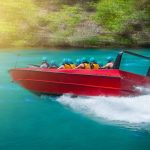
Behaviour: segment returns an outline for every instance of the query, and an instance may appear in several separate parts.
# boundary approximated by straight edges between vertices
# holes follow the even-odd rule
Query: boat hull
[[[122,96],[137,95],[141,94],[140,91],[135,90],[135,86],[145,86],[150,83],[150,79],[149,78],[122,71],[116,69],[106,70],[85,70],[81,69],[77,70],[56,69],[28,68],[21,69],[17,68],[19,69],[14,69],[10,70],[10,73],[12,77],[13,81],[17,82],[19,84],[30,91],[40,94],[55,94],[59,95],[60,94],[72,94],[74,95],[93,96],[103,95],[108,96]]]

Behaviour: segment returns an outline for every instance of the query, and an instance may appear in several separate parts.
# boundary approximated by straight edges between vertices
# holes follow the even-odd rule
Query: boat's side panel
[[[59,94],[70,93],[78,95],[92,95],[90,96],[99,95],[107,95],[120,96],[135,95],[140,94],[139,91],[135,91],[135,86],[145,86],[146,84],[150,85],[150,78],[130,73],[124,71],[116,70],[99,70],[95,71],[89,70],[57,70],[40,70],[20,69],[15,69],[10,71],[11,75],[12,76],[14,81],[19,83],[22,86],[29,90],[30,90],[34,92],[51,94],[51,93],[55,94]]]
[[[125,91],[120,91],[120,77],[118,76],[114,76],[112,77],[108,76],[104,76],[104,74],[95,75],[77,74],[70,73],[70,74],[62,72],[44,72],[38,71],[16,70],[12,70],[11,73],[15,81],[22,85],[24,87],[30,90],[35,92],[46,93],[53,93],[57,94],[70,93],[78,95],[92,95],[90,96],[97,95],[121,95],[121,94],[125,95],[129,93],[128,91],[124,90]]]
[[[123,71],[120,71],[120,74],[124,80],[124,82],[127,82],[127,84],[125,85],[130,86],[130,84],[134,85],[135,86],[149,86],[150,84],[150,77],[143,76],[131,73]]]
[[[131,73],[130,72],[120,71],[120,75],[123,76],[121,77],[127,80],[132,83],[133,81],[136,87],[137,84],[137,86],[142,85],[140,86],[145,86],[150,85],[150,77],[143,76]]]
[[[24,70],[20,71],[19,70],[15,70],[11,72],[12,76],[14,77],[14,81],[23,80],[38,80],[45,82],[49,81],[52,82],[76,84],[92,85],[97,86],[101,85],[102,86],[109,87],[113,87],[118,88],[119,86],[120,85],[116,84],[116,80],[117,82],[119,78],[118,76],[114,77],[108,76],[104,76],[103,74],[99,75],[94,75],[76,74],[67,74],[63,72],[48,72],[32,71],[28,71]]]
[[[76,95],[97,96],[95,95],[111,95],[116,96],[120,95],[120,93],[118,89],[112,88],[108,88],[92,86],[84,85],[73,84],[63,83],[48,82],[34,81],[27,81],[24,80],[20,82],[21,85],[26,88],[32,91],[40,93],[59,94],[63,94],[68,93]]]
[[[122,78],[121,81],[121,89],[127,89],[131,91],[133,91],[134,95],[140,95],[144,93],[140,90],[139,89],[138,87],[145,87],[143,88],[148,87],[150,86],[150,77],[143,76],[131,73],[130,72],[120,71],[120,74]]]

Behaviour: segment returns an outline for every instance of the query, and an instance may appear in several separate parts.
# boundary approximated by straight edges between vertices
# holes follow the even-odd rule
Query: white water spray
[[[150,123],[150,95],[145,95],[137,97],[104,97],[100,96],[94,97],[80,97],[72,98],[71,96],[67,95],[63,95],[57,99],[57,101],[66,106],[69,107],[75,111],[79,112],[90,117],[97,119],[97,118],[102,119],[118,122],[134,123],[138,124],[145,123]]]
[[[139,87],[135,87],[135,91],[136,90],[145,95],[150,95],[150,87],[145,87],[137,86]]]

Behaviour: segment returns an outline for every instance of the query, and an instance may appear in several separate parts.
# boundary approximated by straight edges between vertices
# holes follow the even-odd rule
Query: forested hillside
[[[135,47],[139,46],[142,47],[146,47],[150,46],[150,5],[149,0],[4,0],[0,0],[0,47],[68,47]]]

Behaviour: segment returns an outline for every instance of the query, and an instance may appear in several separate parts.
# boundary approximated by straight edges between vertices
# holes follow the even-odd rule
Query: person
[[[107,64],[101,68],[105,69],[112,69],[114,64],[113,58],[112,57],[108,57],[107,60]]]
[[[58,69],[72,69],[69,63],[68,64],[68,59],[66,58],[64,58],[62,64]]]
[[[55,61],[53,60],[51,60],[50,63],[50,67],[48,68],[54,69],[58,68],[58,67]]]
[[[69,57],[68,59],[68,63],[71,67],[71,69],[75,69],[76,66],[75,65],[71,59]]]
[[[76,69],[90,69],[90,65],[86,58],[84,56],[81,61],[82,63],[75,68]]]
[[[49,68],[49,65],[47,61],[47,57],[43,57],[42,60],[42,65],[41,63],[40,68]]]
[[[90,65],[91,69],[100,69],[100,66],[96,61],[94,57],[91,57],[90,60]]]

